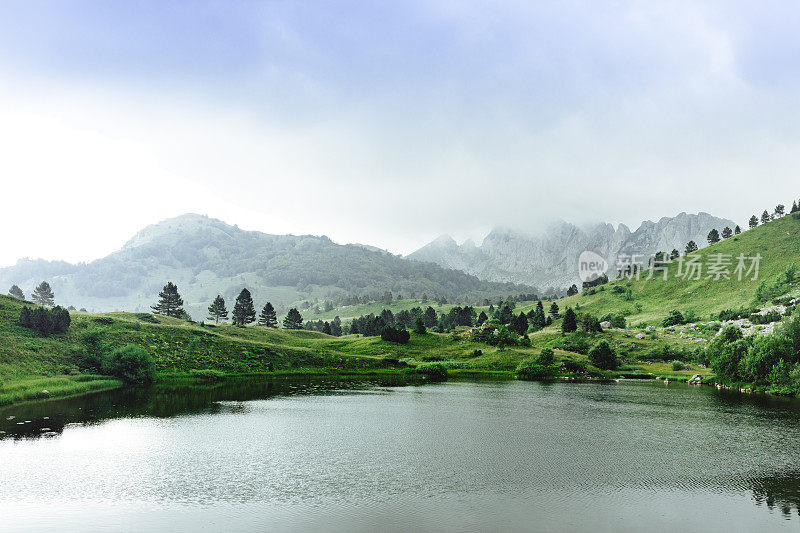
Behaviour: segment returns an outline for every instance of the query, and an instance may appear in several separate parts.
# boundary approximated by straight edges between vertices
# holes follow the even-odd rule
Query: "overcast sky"
[[[800,8],[790,2],[469,1],[327,2],[284,1],[246,2],[46,2],[0,1],[0,266],[24,256],[87,261],[111,253],[145,225],[187,212],[206,214],[246,228],[272,233],[325,234],[338,242],[363,242],[407,254],[442,233],[479,240],[492,226],[501,225],[532,231],[553,216],[580,223],[598,219],[636,227],[641,220],[701,210],[744,223],[751,213],[800,196]]]

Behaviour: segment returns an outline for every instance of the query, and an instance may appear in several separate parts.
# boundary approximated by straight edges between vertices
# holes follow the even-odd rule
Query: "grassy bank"
[[[80,375],[76,376],[61,376],[45,377],[35,376],[21,377],[0,382],[0,406],[27,401],[56,398],[114,389],[122,386],[122,381],[104,376],[88,375]]]

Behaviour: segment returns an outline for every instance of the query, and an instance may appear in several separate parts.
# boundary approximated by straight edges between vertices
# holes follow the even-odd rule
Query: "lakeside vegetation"
[[[0,402],[12,402],[149,382],[159,376],[182,375],[202,382],[242,374],[349,373],[401,372],[437,381],[451,375],[487,374],[524,379],[603,379],[655,377],[685,381],[699,375],[703,381],[786,394],[800,393],[800,319],[792,315],[800,295],[797,271],[800,218],[794,205],[790,216],[764,217],[746,232],[727,231],[709,236],[710,247],[686,254],[761,255],[761,271],[758,279],[683,279],[677,275],[678,261],[663,265],[664,278],[647,279],[647,271],[625,279],[601,279],[562,299],[521,301],[519,296],[473,306],[418,299],[395,300],[389,293],[383,302],[360,303],[346,308],[329,307],[309,321],[294,307],[280,321],[270,301],[257,307],[247,287],[241,290],[231,313],[232,323],[227,323],[228,310],[221,294],[208,303],[209,323],[191,321],[175,283],[166,283],[151,314],[123,312],[92,314],[53,307],[54,294],[45,281],[34,292],[38,305],[26,301],[16,285],[0,302]],[[775,324],[783,321],[776,334],[765,336]]]

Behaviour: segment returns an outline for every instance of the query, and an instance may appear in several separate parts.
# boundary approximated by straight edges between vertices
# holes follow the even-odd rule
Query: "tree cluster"
[[[27,307],[23,307],[20,314],[19,321],[19,325],[26,328],[34,330],[45,336],[52,334],[57,334],[66,332],[70,325],[71,319],[69,311],[59,306],[50,309],[43,307],[34,308],[33,310]]]

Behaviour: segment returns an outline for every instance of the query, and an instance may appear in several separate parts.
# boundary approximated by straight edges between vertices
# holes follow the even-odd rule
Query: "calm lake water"
[[[109,393],[0,410],[0,526],[0,530],[105,531],[577,531],[800,531],[800,401],[680,385],[638,381],[606,384],[546,384],[514,381],[464,382],[409,386],[390,381],[303,380],[274,382],[241,380],[205,390],[161,389]]]

